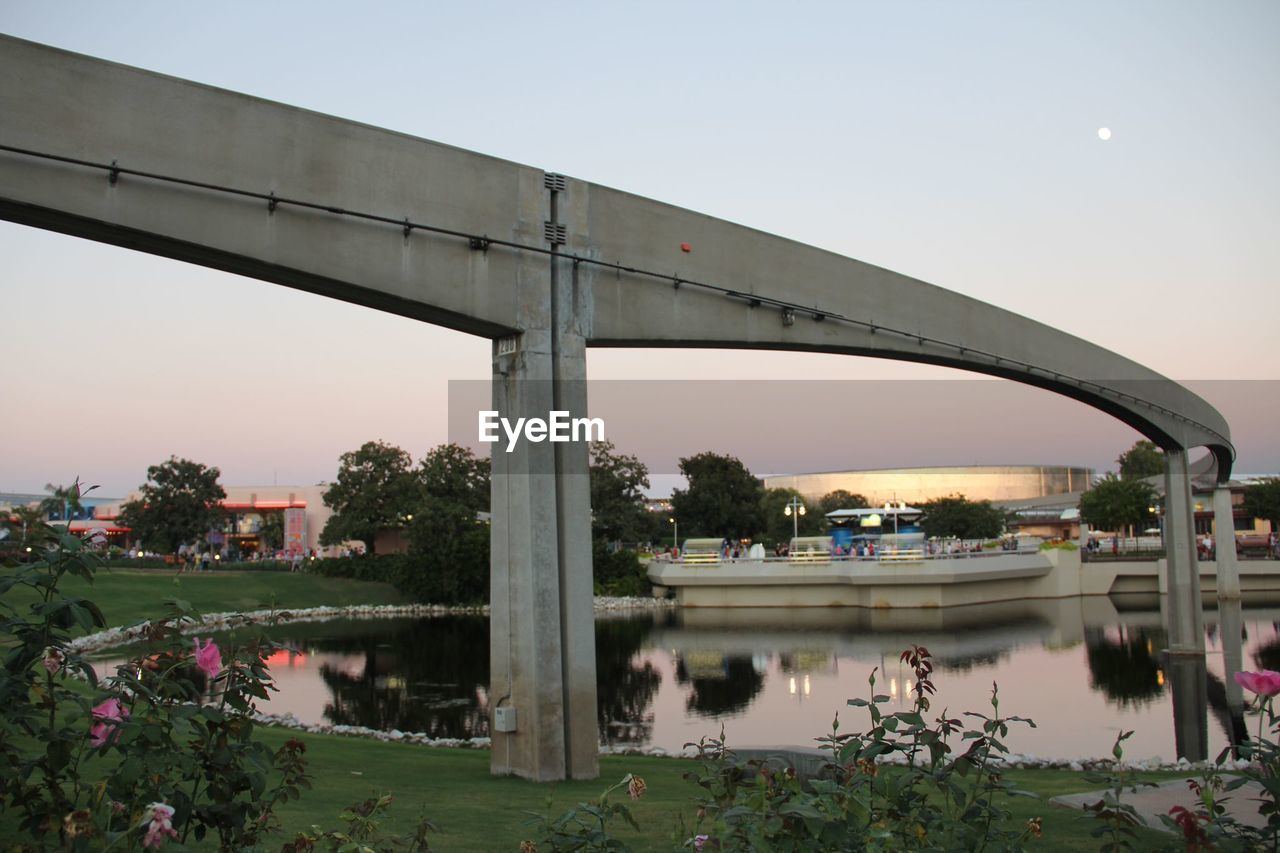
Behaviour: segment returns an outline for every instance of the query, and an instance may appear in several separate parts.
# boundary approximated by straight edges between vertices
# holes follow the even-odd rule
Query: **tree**
[[[801,536],[819,535],[825,527],[825,518],[820,510],[806,504],[798,490],[787,488],[763,489],[760,500],[760,512],[763,525],[763,538],[766,543],[790,542],[794,530]],[[785,508],[794,500],[798,500],[807,509],[804,514],[788,515]],[[798,513],[798,509],[793,509],[793,513]]]
[[[411,458],[407,452],[381,441],[365,442],[358,450],[341,454],[337,479],[323,495],[324,504],[334,510],[321,533],[320,542],[324,545],[336,545],[348,540],[362,541],[368,554],[375,554],[375,537],[379,529],[400,525],[413,510],[420,493],[420,486],[410,470]]]
[[[1082,520],[1097,529],[1116,532],[1127,526],[1138,525],[1149,517],[1150,507],[1156,502],[1156,490],[1144,479],[1127,479],[1109,475],[1082,494],[1079,506]]]
[[[489,596],[490,560],[490,526],[476,519],[476,511],[460,501],[428,495],[415,513],[409,529],[412,577],[409,581],[409,590],[420,601],[442,604],[472,604],[487,601]]]
[[[48,539],[50,534],[45,519],[46,513],[40,506],[34,505],[14,506],[0,516],[7,526],[11,535],[21,548],[35,545]]]
[[[648,536],[650,525],[646,514],[644,489],[649,487],[648,468],[634,456],[617,453],[612,442],[598,441],[590,444],[590,483],[593,535],[606,540],[636,542]]]
[[[171,456],[168,461],[147,468],[147,482],[140,487],[140,497],[122,505],[120,515],[123,524],[131,528],[135,540],[148,548],[174,554],[182,544],[191,542],[206,534],[217,525],[223,513],[218,503],[227,496],[218,482],[221,473],[218,468]]]
[[[1116,461],[1119,467],[1119,476],[1124,479],[1134,479],[1162,475],[1165,470],[1165,461],[1163,452],[1153,442],[1146,440],[1139,440],[1130,449],[1120,454]]]
[[[418,476],[424,495],[432,497],[470,509],[474,513],[489,511],[490,505],[490,487],[491,467],[489,459],[476,457],[471,450],[450,442],[428,452],[420,462]]]
[[[723,536],[742,538],[753,535],[761,529],[759,501],[764,486],[737,458],[706,452],[679,460],[680,471],[688,479],[688,489],[674,491],[672,498],[674,516],[680,524],[682,535]]]
[[[920,524],[929,537],[956,537],[962,539],[989,539],[1000,535],[1004,531],[1005,516],[1002,510],[993,506],[988,500],[972,501],[959,494],[924,502],[920,507],[923,513]]]
[[[1242,507],[1245,513],[1254,518],[1260,518],[1268,520],[1271,524],[1272,530],[1280,529],[1280,477],[1267,477],[1260,480],[1246,487]]]
[[[828,513],[842,509],[848,509],[865,508],[870,506],[868,499],[861,494],[849,492],[843,489],[838,489],[824,495],[817,504],[819,512],[824,518]]]
[[[488,599],[490,562],[489,526],[478,520],[477,514],[490,508],[490,459],[476,457],[469,449],[450,443],[432,449],[421,461],[417,474],[418,495],[413,508],[409,534],[412,569],[411,588],[419,600],[443,604],[477,603]]]

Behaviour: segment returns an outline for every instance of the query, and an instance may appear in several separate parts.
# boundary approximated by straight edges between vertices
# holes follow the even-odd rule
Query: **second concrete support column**
[[[1221,484],[1215,488],[1213,500],[1214,514],[1217,595],[1219,599],[1239,599],[1241,592],[1235,545],[1234,522],[1230,488]]]
[[[1184,449],[1166,450],[1166,471],[1165,476],[1166,498],[1165,537],[1168,609],[1169,651],[1175,654],[1204,654],[1203,617],[1187,455]]]

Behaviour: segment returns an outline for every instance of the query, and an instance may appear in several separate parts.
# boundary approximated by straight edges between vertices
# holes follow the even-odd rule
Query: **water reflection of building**
[[[715,717],[735,714],[746,710],[764,687],[765,674],[757,670],[750,654],[726,654],[697,649],[692,655],[696,668],[690,669],[688,664],[691,654],[679,654],[676,659],[676,677],[678,684],[690,686],[685,708],[698,716]]]

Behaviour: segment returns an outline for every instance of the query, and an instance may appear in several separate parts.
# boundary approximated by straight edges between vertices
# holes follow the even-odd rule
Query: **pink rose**
[[[197,636],[195,640],[195,656],[197,666],[211,679],[217,676],[222,668],[222,662],[220,650],[211,637],[202,648],[201,641]]]
[[[101,747],[113,738],[114,731],[121,721],[129,716],[128,708],[122,706],[118,698],[112,697],[94,707],[91,712],[92,719],[96,721],[90,731],[92,747]]]
[[[178,834],[172,826],[172,820],[174,813],[174,809],[166,804],[160,803],[153,803],[148,806],[147,814],[149,818],[148,827],[143,842],[144,849],[155,849],[163,845],[167,839],[177,838]]]
[[[1234,676],[1235,680],[1241,687],[1261,696],[1271,697],[1280,694],[1280,672],[1265,670],[1260,672],[1237,672]]]

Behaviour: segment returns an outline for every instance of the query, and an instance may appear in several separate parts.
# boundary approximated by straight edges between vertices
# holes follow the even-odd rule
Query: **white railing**
[[[687,555],[670,561],[692,565],[719,565],[768,563],[772,564],[797,563],[807,564],[849,562],[854,563],[915,562],[957,559],[975,559],[1032,554],[1040,552],[1038,546],[1020,548],[1015,550],[993,549],[930,553],[925,548],[888,548],[873,555],[863,555],[851,554],[833,555],[828,552],[797,552],[789,555],[775,556],[770,555],[763,558],[733,557],[710,554]]]

